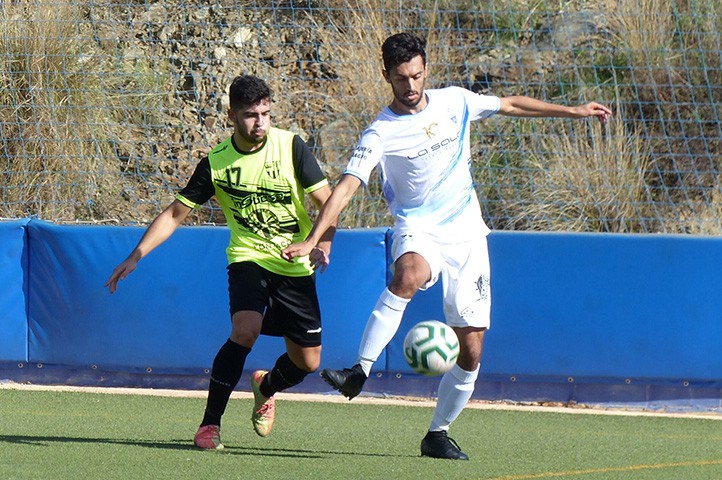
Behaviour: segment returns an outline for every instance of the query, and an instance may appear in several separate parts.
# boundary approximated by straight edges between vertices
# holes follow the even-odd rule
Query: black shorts
[[[229,299],[231,317],[237,311],[255,311],[263,314],[263,322],[261,334],[265,335],[286,337],[297,344],[304,347],[321,346],[321,321],[319,304],[316,291],[314,276],[292,277],[276,274],[265,269],[252,262],[240,262],[228,265]]]

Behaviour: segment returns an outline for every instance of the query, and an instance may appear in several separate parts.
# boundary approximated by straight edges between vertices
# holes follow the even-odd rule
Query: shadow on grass
[[[9,443],[36,446],[48,446],[55,444],[75,443],[84,444],[107,444],[112,445],[135,446],[160,449],[203,452],[187,439],[175,439],[167,441],[148,441],[124,439],[98,438],[56,436],[0,435],[0,443]],[[275,448],[241,447],[226,445],[224,449],[210,453],[237,455],[300,458],[323,458],[335,455],[342,455],[374,457],[400,457],[400,455],[375,453],[365,453],[357,451],[309,450],[297,449]]]

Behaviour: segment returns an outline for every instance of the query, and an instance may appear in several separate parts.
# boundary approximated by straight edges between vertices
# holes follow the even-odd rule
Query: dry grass
[[[628,111],[628,117],[642,125],[656,124],[660,127],[651,132],[638,127],[629,133],[648,137],[647,151],[653,159],[646,179],[653,193],[652,201],[646,204],[648,216],[660,219],[654,231],[692,233],[721,233],[722,229],[716,212],[720,210],[715,156],[722,146],[716,106],[722,99],[717,86],[722,80],[722,63],[718,54],[722,18],[718,13],[717,3],[712,0],[694,0],[687,2],[665,2],[661,0],[620,1],[613,3],[611,28],[617,32],[615,47],[628,55],[631,68],[623,81],[632,84],[624,88],[623,97],[638,111]]]
[[[278,126],[299,131],[312,142],[330,180],[337,180],[361,132],[390,100],[390,91],[381,74],[380,45],[389,34],[408,29],[428,37],[431,86],[460,82],[469,77],[468,64],[497,40],[527,42],[541,18],[580,7],[605,11],[607,37],[589,40],[588,64],[571,64],[571,81],[560,78],[559,69],[533,79],[563,102],[595,100],[617,104],[616,116],[606,132],[588,122],[521,121],[500,126],[497,134],[472,141],[489,146],[490,166],[479,169],[477,181],[492,209],[495,227],[551,230],[719,232],[720,195],[714,172],[702,171],[704,160],[713,165],[721,150],[717,110],[721,69],[718,51],[722,26],[714,0],[668,3],[661,0],[604,0],[576,3],[547,0],[495,0],[481,5],[465,0],[400,3],[394,0],[327,0],[314,9],[295,11],[297,26],[265,25],[260,30],[274,59],[260,62],[250,55],[229,56],[228,78],[216,79],[212,90],[225,90],[229,78],[243,70],[268,78],[279,100],[274,107]],[[124,24],[130,8],[93,6],[67,0],[52,4],[29,0],[0,3],[0,20],[5,34],[0,41],[0,100],[2,155],[7,164],[0,189],[0,217],[36,216],[54,220],[101,220],[115,217],[124,222],[148,222],[172,197],[173,191],[184,183],[195,161],[216,141],[214,136],[204,138],[182,105],[190,100],[173,97],[172,65],[158,44],[139,37],[142,27],[105,36],[103,29]],[[391,225],[377,176],[364,194],[357,194],[341,222],[348,227]],[[611,78],[593,86],[598,77],[584,77],[607,50]],[[137,25],[173,11],[167,3],[154,4]],[[496,91],[522,91],[534,95],[523,81],[498,83]],[[504,39],[484,29],[505,26],[517,36]],[[583,61],[577,52],[562,52],[573,62]],[[223,124],[213,135],[225,135]],[[238,4],[223,0],[224,8]],[[512,56],[510,68],[519,70]],[[183,111],[171,118],[169,110]]]
[[[645,184],[644,173],[648,168],[650,160],[639,138],[626,134],[622,118],[614,117],[604,127],[594,119],[575,124],[568,121],[557,120],[549,122],[543,134],[538,136],[539,150],[531,149],[526,161],[524,178],[519,178],[517,183],[524,192],[519,200],[511,202],[506,206],[512,222],[531,225],[535,230],[560,230],[606,232],[631,232],[647,230],[644,220],[643,206],[651,202]]]
[[[645,65],[658,65],[666,60],[668,50],[673,37],[675,20],[672,14],[672,3],[662,0],[623,0],[619,1],[608,2],[611,14],[610,29],[615,32],[618,42],[626,47],[638,59],[637,63]]]
[[[77,36],[72,20],[82,15],[77,6],[69,2],[60,2],[52,9],[34,2],[3,3],[2,22],[6,34],[0,41],[0,48],[9,54],[2,57],[6,88],[2,90],[2,118],[12,118],[16,121],[3,124],[3,150],[10,163],[6,176],[0,214],[10,216],[38,215],[47,218],[84,218],[92,207],[87,200],[98,188],[96,174],[106,169],[99,161],[109,156],[110,150],[97,138],[110,138],[106,122],[102,117],[102,104],[94,105],[87,102],[96,96],[78,98],[77,92],[85,91],[88,78],[83,73],[92,66],[92,58],[86,55],[87,47]]]
[[[162,72],[151,66],[141,57],[107,58],[91,40],[90,24],[80,21],[85,14],[80,3],[67,0],[54,3],[52,8],[41,2],[25,0],[0,4],[0,18],[5,34],[0,40],[0,50],[8,53],[0,57],[3,74],[0,96],[0,114],[11,121],[2,123],[3,154],[8,161],[0,203],[0,217],[19,217],[33,215],[48,219],[85,220],[114,216],[123,183],[118,153],[125,140],[133,137],[133,130],[159,121],[159,117],[149,118],[147,112],[158,112],[157,92],[164,80]],[[104,75],[119,69],[129,75]]]
[[[319,159],[328,178],[334,183],[339,179],[363,130],[388,103],[388,89],[382,75],[383,66],[380,53],[380,46],[391,31],[396,30],[400,25],[385,25],[384,19],[388,1],[354,0],[344,3],[342,10],[324,26],[312,17],[308,18],[317,30],[318,38],[329,58],[345,57],[335,65],[335,73],[338,77],[335,91],[319,91],[315,94],[323,99],[324,106],[321,110],[329,118],[318,138]],[[391,224],[381,193],[379,178],[375,175],[366,190],[357,193],[339,219],[342,226],[352,228],[372,224]],[[366,28],[372,24],[376,28]]]

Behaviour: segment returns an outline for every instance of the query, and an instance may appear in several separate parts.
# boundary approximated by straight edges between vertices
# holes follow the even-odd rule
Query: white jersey
[[[427,233],[443,243],[456,243],[488,234],[489,229],[483,220],[470,169],[470,121],[489,117],[500,110],[499,97],[480,95],[459,87],[426,90],[428,104],[420,113],[398,116],[387,106],[363,133],[344,173],[355,176],[366,184],[374,167],[380,163],[385,197],[396,222],[396,234],[419,231]]]

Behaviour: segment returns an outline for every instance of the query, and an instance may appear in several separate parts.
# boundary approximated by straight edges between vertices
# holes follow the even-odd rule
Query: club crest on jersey
[[[266,173],[269,177],[275,180],[280,177],[280,166],[278,161],[273,161],[264,165]]]
[[[435,134],[434,130],[438,125],[439,124],[434,122],[434,123],[429,124],[427,127],[423,127],[423,129],[425,133],[429,139],[435,136]]]

